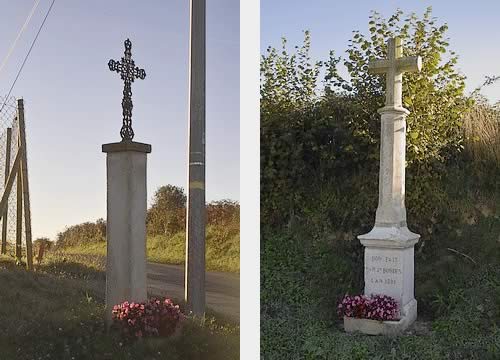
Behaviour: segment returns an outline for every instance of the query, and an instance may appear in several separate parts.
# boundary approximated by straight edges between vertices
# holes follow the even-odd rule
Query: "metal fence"
[[[7,99],[0,97],[0,104],[4,104],[3,108],[0,112],[0,194],[3,194],[5,190],[6,172],[7,140],[7,129],[12,128],[10,159],[10,167],[8,173],[12,172],[12,166],[18,150],[19,126],[17,115],[17,101],[15,97],[11,97]],[[16,198],[17,188],[17,178],[10,192],[7,210],[7,217],[0,220],[0,230],[3,226],[3,222],[7,220],[7,241],[8,245],[7,249],[8,253],[14,254],[15,248],[17,223],[17,202]],[[24,217],[25,215],[23,210],[23,216],[21,228],[22,244],[25,245]]]

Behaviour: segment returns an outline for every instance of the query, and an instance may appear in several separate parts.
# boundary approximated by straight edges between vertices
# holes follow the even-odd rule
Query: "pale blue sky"
[[[31,202],[34,238],[41,236],[53,237],[66,226],[106,216],[106,201],[105,155],[101,151],[101,144],[120,140],[122,83],[118,74],[110,72],[107,65],[110,58],[120,60],[124,50],[123,42],[128,36],[133,44],[132,55],[137,65],[146,70],[147,78],[133,83],[133,125],[136,141],[150,143],[153,150],[148,159],[148,196],[150,200],[157,187],[167,184],[186,186],[189,23],[189,0],[158,0],[136,1],[129,0],[85,1],[57,0],[12,94],[25,99]],[[206,111],[207,163],[207,201],[225,198],[239,200],[239,2],[234,0],[207,1],[207,107]],[[50,4],[51,0],[42,0],[8,63],[0,74],[0,94],[6,94]],[[3,1],[0,29],[0,59],[4,57],[34,4],[34,0]]]
[[[371,10],[376,10],[387,18],[399,7],[407,13],[414,11],[421,15],[429,5],[433,7],[433,14],[439,21],[448,23],[449,27],[450,48],[459,54],[459,68],[467,77],[467,90],[471,91],[483,82],[485,75],[500,75],[500,44],[498,40],[500,33],[498,23],[500,19],[500,1],[454,1],[450,0],[428,1],[406,0],[407,1],[385,0],[370,1],[366,0],[344,1],[321,0],[297,1],[275,0],[261,0],[261,52],[270,45],[278,47],[282,36],[287,38],[290,49],[302,43],[303,35],[302,30],[310,30],[312,38],[312,56],[318,60],[326,60],[330,50],[334,50],[336,54],[344,56],[353,29],[368,33],[368,17]],[[500,82],[482,92],[493,102],[500,101]]]

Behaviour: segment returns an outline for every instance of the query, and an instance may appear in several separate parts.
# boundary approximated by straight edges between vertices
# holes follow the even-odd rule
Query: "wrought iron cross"
[[[132,108],[133,110],[131,84],[135,78],[144,79],[146,76],[145,70],[135,66],[135,62],[131,59],[131,53],[132,43],[128,38],[124,43],[125,46],[124,57],[122,57],[120,62],[111,59],[108,64],[110,70],[120,73],[121,77],[124,82],[124,86],[122,103],[123,115],[123,124],[120,133],[123,141],[132,141],[134,134],[132,127]]]

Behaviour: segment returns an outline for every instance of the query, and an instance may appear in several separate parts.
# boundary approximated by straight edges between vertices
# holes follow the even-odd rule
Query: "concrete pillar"
[[[130,141],[123,141],[116,143],[105,144],[101,147],[103,152],[107,153],[107,252],[106,275],[106,322],[110,325],[112,307],[124,301],[130,301],[141,302],[147,300],[146,271],[146,226],[147,192],[146,172],[147,166],[147,154],[151,152],[151,145]]]

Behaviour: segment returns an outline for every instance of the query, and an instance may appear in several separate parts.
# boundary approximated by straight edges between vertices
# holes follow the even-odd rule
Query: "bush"
[[[99,219],[95,222],[87,222],[67,227],[63,232],[58,233],[57,237],[56,246],[57,248],[61,248],[78,245],[84,243],[89,243],[102,242],[106,240],[106,223],[104,219]]]
[[[125,301],[126,302],[114,306],[112,310],[112,317],[114,324],[126,338],[139,338],[149,336],[169,336],[173,334],[182,320],[183,316],[178,305],[175,305],[169,298],[162,301],[158,299],[152,299],[144,303],[137,303]]]
[[[372,58],[386,58],[386,42],[388,38],[397,35],[405,41],[405,56],[419,55],[424,59],[422,72],[405,74],[403,93],[404,106],[411,112],[407,119],[407,155],[409,186],[414,176],[422,186],[412,195],[410,185],[408,199],[420,218],[431,218],[438,210],[431,205],[442,201],[442,194],[431,190],[445,171],[444,165],[463,149],[463,118],[474,102],[464,95],[465,77],[456,69],[457,55],[448,49],[447,24],[438,25],[429,7],[421,18],[411,13],[403,19],[403,12],[399,10],[386,20],[374,11],[370,16],[368,36],[356,30],[347,51],[349,57],[343,61],[349,73],[350,81],[340,76],[337,68],[340,61],[332,51],[328,60],[313,62],[309,54],[311,41],[310,34],[306,32],[303,46],[289,53],[284,39],[282,49],[269,48],[261,60],[261,184],[262,214],[268,224],[273,226],[288,223],[296,217],[306,216],[301,210],[308,206],[308,199],[326,183],[339,187],[344,186],[345,179],[360,174],[375,182],[379,159],[380,119],[376,110],[384,105],[385,82],[383,77],[368,72],[368,63]],[[325,72],[322,85],[319,76]]]

